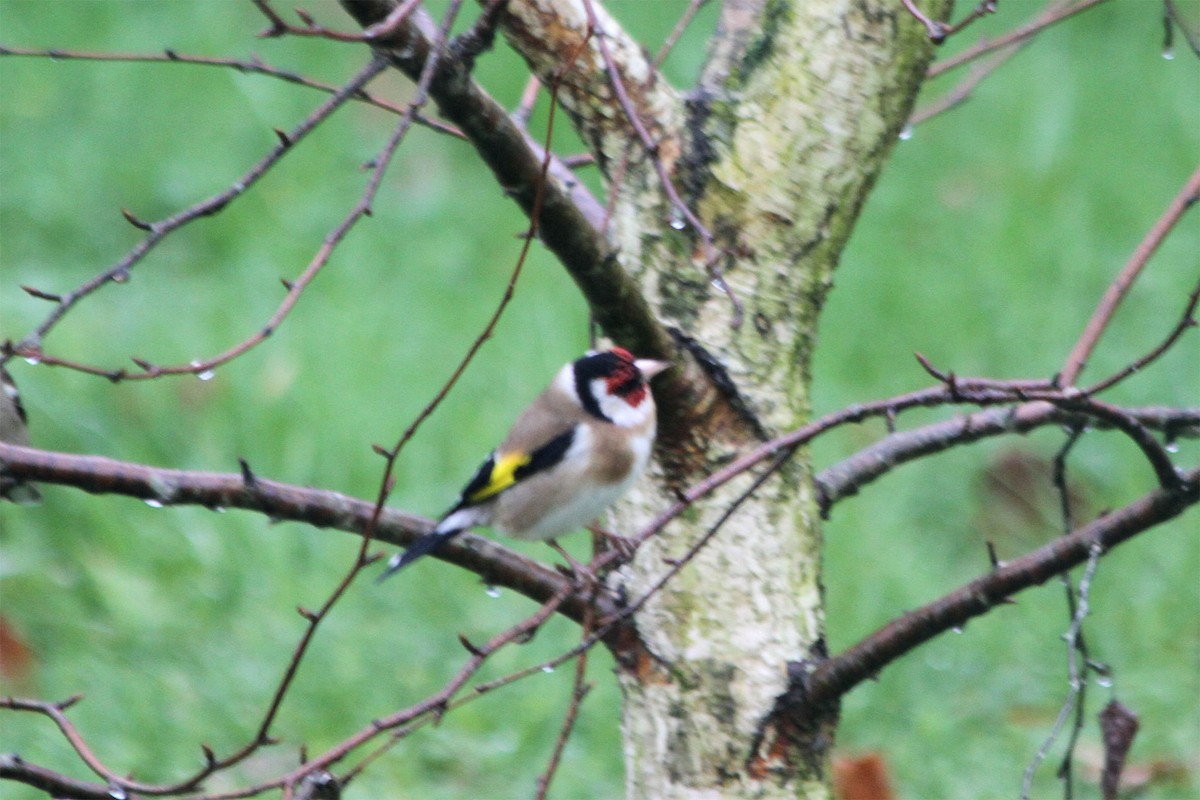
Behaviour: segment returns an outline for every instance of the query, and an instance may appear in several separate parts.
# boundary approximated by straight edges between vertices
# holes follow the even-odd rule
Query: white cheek
[[[653,412],[653,402],[648,391],[644,399],[637,407],[633,407],[623,399],[615,395],[608,394],[606,381],[601,379],[592,381],[592,391],[602,414],[616,425],[621,427],[632,428],[642,425]]]

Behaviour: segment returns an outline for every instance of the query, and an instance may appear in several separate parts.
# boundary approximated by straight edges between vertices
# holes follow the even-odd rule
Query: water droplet
[[[233,182],[232,187],[233,191],[237,193],[241,193],[245,191],[246,187],[244,183],[240,181],[238,181],[234,183]]]
[[[677,209],[672,211],[669,221],[670,227],[679,231],[684,230],[687,224],[682,212]]]
[[[1096,678],[1095,681],[1097,685],[1103,688],[1111,688],[1114,682],[1110,675],[1101,675]]]
[[[212,380],[215,376],[215,372],[212,370],[205,370],[197,373],[197,378],[202,381],[208,381]]]
[[[120,786],[112,785],[107,794],[114,800],[125,800],[128,796],[126,792]]]
[[[902,141],[910,140],[913,136],[914,131],[912,126],[906,124],[900,132],[898,138]]]
[[[223,506],[214,506],[210,509],[215,513],[224,513],[228,510]]]
[[[153,498],[149,498],[144,501],[146,505],[152,508],[163,508],[164,504],[159,500]]]
[[[501,590],[495,586],[489,585],[485,587],[485,592],[489,597],[493,598],[497,598],[501,596]]]
[[[962,626],[955,626],[950,629],[952,633],[961,635],[964,632]]]
[[[1174,60],[1175,56],[1175,52],[1173,47],[1168,47],[1163,50],[1162,54],[1162,58],[1169,61]]]
[[[548,674],[554,672],[554,666],[549,664],[541,666],[541,671]]]
[[[1177,441],[1173,440],[1168,440],[1164,445],[1164,449],[1169,453],[1174,454],[1179,452],[1179,445]]]
[[[40,358],[36,356],[30,356],[25,358],[26,363],[32,366],[37,366],[40,362]]]

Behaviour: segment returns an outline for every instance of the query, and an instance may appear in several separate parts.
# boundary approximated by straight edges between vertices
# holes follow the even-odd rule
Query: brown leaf
[[[894,800],[895,796],[891,786],[886,763],[882,755],[877,752],[853,756],[841,755],[833,758],[834,793],[837,800]]]

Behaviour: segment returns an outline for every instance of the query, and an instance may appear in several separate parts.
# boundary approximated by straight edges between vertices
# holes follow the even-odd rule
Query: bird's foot
[[[593,535],[593,545],[596,553],[600,554],[609,550],[616,550],[621,563],[631,561],[638,547],[632,540],[593,525],[586,527]]]
[[[567,566],[556,565],[556,569],[571,581],[578,590],[593,590],[600,585],[598,577],[588,566],[577,561],[554,540],[548,540],[547,544],[567,561]]]

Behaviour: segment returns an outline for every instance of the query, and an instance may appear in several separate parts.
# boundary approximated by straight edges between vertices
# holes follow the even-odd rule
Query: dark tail
[[[419,558],[423,556],[437,552],[446,541],[461,532],[461,530],[453,530],[444,532],[435,530],[418,538],[404,551],[393,556],[389,561],[386,568],[377,579],[377,583],[381,582]]]

